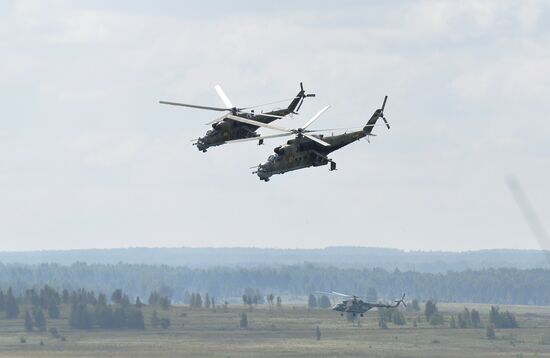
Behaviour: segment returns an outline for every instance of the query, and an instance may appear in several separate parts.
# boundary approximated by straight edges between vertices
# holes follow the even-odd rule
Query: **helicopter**
[[[257,170],[252,174],[257,174],[260,179],[267,182],[273,174],[283,174],[287,172],[314,166],[322,166],[330,163],[330,171],[336,170],[336,164],[332,159],[328,158],[328,154],[362,138],[376,135],[371,132],[379,119],[381,117],[389,130],[390,126],[384,115],[384,110],[388,96],[384,97],[382,107],[375,111],[367,123],[361,130],[332,136],[314,135],[310,133],[336,130],[344,128],[312,130],[306,129],[325,112],[330,106],[325,107],[301,127],[297,129],[288,129],[269,124],[260,123],[251,119],[234,116],[229,113],[228,117],[236,121],[256,126],[263,127],[283,132],[279,134],[260,136],[252,139],[260,140],[295,135],[294,139],[288,140],[286,144],[279,146],[274,149],[275,154],[270,156],[265,163],[257,165]],[[226,142],[232,143],[250,140],[249,138]]]
[[[406,307],[404,300],[406,294],[403,294],[402,298],[394,301],[396,303],[392,305],[377,303],[371,303],[361,300],[358,296],[345,294],[333,291],[331,292],[318,292],[316,293],[332,295],[342,297],[347,299],[333,307],[332,309],[339,312],[342,317],[346,313],[350,313],[354,318],[357,314],[358,316],[363,317],[365,313],[373,308],[397,308],[401,303]]]
[[[297,114],[301,107],[305,98],[310,97],[316,97],[313,93],[306,93],[303,87],[303,83],[300,81],[300,91],[292,100],[287,108],[280,109],[264,113],[254,114],[254,108],[255,108],[282,102],[278,101],[254,106],[240,108],[233,105],[221,87],[217,85],[214,87],[226,107],[225,108],[164,101],[158,101],[162,104],[187,107],[222,112],[227,112],[222,116],[206,124],[212,126],[212,129],[208,130],[204,136],[193,140],[193,145],[197,146],[199,151],[206,152],[209,147],[221,145],[231,140],[245,139],[253,139],[260,136],[256,132],[259,126],[234,120],[240,118],[252,120],[256,123],[265,124],[284,117],[290,114]],[[258,145],[264,144],[260,137]]]

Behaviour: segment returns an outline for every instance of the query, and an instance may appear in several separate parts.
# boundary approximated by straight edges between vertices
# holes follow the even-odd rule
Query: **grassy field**
[[[388,329],[378,329],[376,310],[369,312],[358,325],[347,321],[335,312],[328,310],[309,310],[302,306],[286,306],[281,309],[258,306],[251,311],[240,305],[230,306],[227,312],[174,306],[167,311],[158,310],[159,317],[170,317],[171,325],[168,329],[151,329],[148,323],[153,308],[144,308],[147,328],[143,331],[72,330],[67,323],[67,309],[63,309],[63,317],[58,320],[48,320],[48,328],[56,327],[67,341],[54,338],[46,332],[25,332],[22,319],[14,320],[0,320],[0,357],[222,357],[550,357],[550,307],[516,306],[501,306],[501,310],[509,310],[516,314],[520,328],[516,329],[497,330],[495,340],[486,339],[485,329],[451,329],[448,324],[450,315],[462,311],[464,307],[479,309],[485,324],[490,306],[475,304],[441,304],[437,307],[446,316],[445,326],[431,327],[422,319],[415,328],[411,322],[419,317],[417,313],[406,313],[407,323],[404,327],[390,324]],[[240,329],[239,324],[241,312],[248,312],[249,329]],[[320,328],[322,337],[318,342],[315,337],[316,325]],[[26,343],[20,343],[20,337],[26,338]]]

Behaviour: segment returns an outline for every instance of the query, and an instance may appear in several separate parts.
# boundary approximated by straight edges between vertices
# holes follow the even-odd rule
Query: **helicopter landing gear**
[[[336,163],[331,160],[330,163],[330,167],[329,171],[332,171],[337,170],[336,167]]]

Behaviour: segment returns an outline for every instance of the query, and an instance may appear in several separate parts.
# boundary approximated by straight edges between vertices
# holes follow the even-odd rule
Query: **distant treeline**
[[[109,264],[126,263],[156,265],[183,266],[194,268],[209,268],[219,266],[245,267],[297,265],[308,263],[346,268],[383,268],[387,270],[415,271],[419,272],[444,273],[448,271],[462,271],[468,269],[502,268],[509,267],[523,269],[550,268],[550,253],[537,250],[509,250],[501,249],[458,252],[430,251],[406,251],[395,249],[363,247],[330,247],[322,249],[277,249],[255,248],[184,248],[132,248],[110,249],[91,249],[56,251],[6,252],[0,252],[0,262],[29,264],[54,263],[68,265],[78,262]]]
[[[359,295],[366,295],[369,289],[375,289],[380,299],[395,299],[406,293],[408,297],[423,300],[432,299],[448,302],[472,302],[485,303],[550,305],[550,269],[530,269],[526,270],[506,268],[462,271],[439,274],[395,270],[339,268],[311,264],[248,268],[223,267],[203,269],[193,269],[184,267],[119,264],[114,265],[77,263],[67,266],[52,264],[29,265],[9,264],[0,264],[0,288],[12,287],[15,292],[20,294],[30,287],[40,287],[46,284],[60,290],[75,290],[81,288],[98,292],[110,292],[121,288],[133,301],[137,296],[144,297],[153,291],[158,290],[171,298],[173,302],[182,302],[192,292],[207,292],[218,298],[231,301],[241,300],[242,294],[248,289],[258,290],[263,294],[271,293],[289,296],[306,296],[313,292],[334,290]]]

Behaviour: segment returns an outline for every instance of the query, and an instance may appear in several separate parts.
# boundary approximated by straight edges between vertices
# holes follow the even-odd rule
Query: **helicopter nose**
[[[202,138],[199,138],[196,143],[196,145],[199,151],[206,151],[206,150],[208,147]]]
[[[271,176],[269,172],[269,168],[267,164],[260,164],[258,167],[257,174],[260,179],[261,180],[268,181],[270,176]]]

